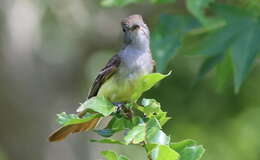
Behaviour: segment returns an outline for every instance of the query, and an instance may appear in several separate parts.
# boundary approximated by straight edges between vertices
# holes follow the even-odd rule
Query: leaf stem
[[[141,143],[142,148],[143,146],[147,154],[147,158],[148,160],[152,160],[152,158],[150,154],[149,155],[149,151],[146,145],[145,141],[143,141],[142,145]]]

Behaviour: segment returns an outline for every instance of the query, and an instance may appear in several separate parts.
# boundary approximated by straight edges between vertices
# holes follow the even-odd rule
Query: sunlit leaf
[[[202,145],[197,145],[197,142],[193,140],[185,140],[180,142],[171,144],[171,148],[172,148],[180,154],[180,160],[199,160],[202,156],[204,154],[205,150]]]
[[[103,116],[107,116],[114,112],[115,110],[115,108],[113,104],[104,97],[102,96],[95,96],[97,97],[93,97],[87,100],[82,104],[81,105],[77,110],[77,112],[81,112],[87,110],[91,110],[99,113],[103,115]]]
[[[92,139],[89,141],[94,142],[100,143],[111,144],[126,144],[118,140],[112,139],[102,139],[100,140]]]
[[[146,124],[146,135],[145,139],[147,144],[146,145],[149,154],[154,148],[159,147],[159,145],[169,145],[170,139],[170,137],[165,134],[161,129],[161,127],[159,121],[155,118],[151,118]]]
[[[150,132],[149,129],[156,128],[161,129],[161,127],[160,123],[157,119],[153,117],[154,118],[149,119],[147,123],[146,121],[146,127],[148,134]]]
[[[178,160],[180,156],[179,155],[177,152],[172,149],[167,145],[159,145],[159,146],[153,149],[151,153],[152,160]]]
[[[147,143],[152,144],[167,145],[169,145],[170,139],[170,137],[166,135],[163,131],[155,128],[149,130],[151,131],[147,133],[147,138],[146,136]]]
[[[125,143],[128,144],[130,143],[137,144],[143,141],[144,141],[145,137],[145,130],[146,128],[144,123],[142,123],[138,125],[137,126],[130,130],[129,131],[125,137],[124,138]]]
[[[161,126],[163,126],[170,118],[171,117],[167,117],[167,112],[163,112],[161,109],[160,103],[159,103],[154,99],[148,99],[144,98],[141,103],[143,105],[141,106],[137,106],[137,110],[138,109],[143,112],[146,116],[150,118],[154,117],[159,121]]]
[[[136,86],[135,91],[132,96],[131,99],[134,101],[138,100],[142,94],[144,92],[150,89],[151,88],[157,83],[161,80],[165,78],[171,74],[171,72],[169,72],[169,73],[165,75],[160,73],[153,73],[146,75],[142,77],[136,82]]]
[[[102,0],[101,3],[101,5],[105,7],[120,6],[125,6],[132,3],[142,2],[144,0]]]
[[[165,78],[166,78],[166,77],[171,75],[171,70],[169,73],[164,75],[165,74],[157,73],[153,73],[146,75],[142,77],[142,90],[145,91],[146,91],[153,87],[156,83]]]
[[[194,140],[190,139],[185,139],[187,140],[179,141],[181,142],[171,143],[170,147],[171,145],[171,149],[172,147],[175,151],[180,152],[186,147],[189,146],[193,146],[197,144],[198,143]]]
[[[115,130],[119,130],[128,129],[132,128],[133,126],[132,122],[128,119],[127,119],[124,117],[119,117],[121,118],[117,117],[113,117],[111,121],[109,123],[107,127],[107,128]]]
[[[143,111],[147,117],[150,117],[156,113],[157,113],[161,112],[160,103],[159,104],[156,100],[152,99],[146,99],[144,98],[141,103],[142,103],[142,104],[144,107]]]
[[[106,160],[128,160],[128,158],[122,155],[118,155],[118,154],[112,151],[102,151],[101,154],[104,155],[102,156],[106,158]]]
[[[61,112],[63,113],[57,114],[58,118],[57,121],[60,125],[65,126],[75,124],[84,123],[96,118],[101,117],[101,115],[99,114],[88,114],[84,115],[81,119],[77,114],[66,114],[65,112]]]

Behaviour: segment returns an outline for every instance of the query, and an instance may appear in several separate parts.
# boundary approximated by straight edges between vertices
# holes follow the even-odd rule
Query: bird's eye
[[[124,32],[126,32],[126,29],[124,28],[121,30]]]

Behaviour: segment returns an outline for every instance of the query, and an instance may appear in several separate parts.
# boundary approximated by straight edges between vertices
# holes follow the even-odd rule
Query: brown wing
[[[120,58],[117,54],[110,59],[106,65],[100,72],[96,78],[89,93],[88,98],[90,98],[97,95],[98,92],[102,84],[108,79],[117,71],[120,64]],[[90,121],[83,123],[79,124],[75,124],[63,127],[60,128],[53,133],[49,136],[49,141],[53,142],[54,141],[58,141],[62,140],[68,136],[69,134],[83,131],[87,131],[95,127],[97,124],[100,118],[97,118]],[[85,111],[81,111],[83,112],[79,112],[78,114],[80,117],[84,115],[87,112]]]
[[[88,95],[88,99],[89,98],[96,96],[102,84],[108,79],[117,71],[121,61],[119,56],[117,55],[114,56],[110,59],[106,65],[100,72],[97,76],[92,86]]]

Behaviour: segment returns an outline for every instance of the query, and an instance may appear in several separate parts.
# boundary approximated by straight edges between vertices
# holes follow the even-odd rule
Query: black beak
[[[134,25],[129,29],[132,31],[133,31],[140,28],[140,26],[138,25]]]
[[[133,31],[140,28],[140,26],[135,24],[136,25],[134,25],[130,27],[130,26],[126,24],[122,24],[122,28],[123,32],[129,31]]]

